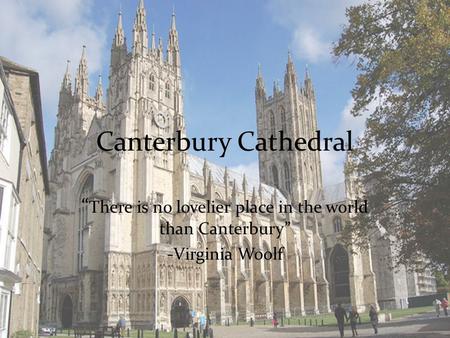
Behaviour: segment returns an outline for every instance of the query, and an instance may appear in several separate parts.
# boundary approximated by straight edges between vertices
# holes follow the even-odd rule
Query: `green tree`
[[[365,133],[360,139],[353,155],[354,162],[346,168],[350,172],[356,172],[364,181],[370,209],[368,213],[357,217],[356,221],[345,229],[346,240],[355,240],[359,245],[366,245],[369,233],[379,226],[384,227],[388,234],[395,236],[399,251],[398,262],[413,265],[424,257],[437,265],[450,267],[450,24],[450,2],[445,0],[387,0],[370,2],[348,8],[346,13],[348,21],[333,51],[337,59],[350,58],[358,70],[357,82],[352,92],[354,103],[352,114],[358,116],[368,110],[369,104],[376,107],[368,117]]]
[[[435,271],[434,275],[436,279],[436,283],[437,291],[440,292],[446,292],[450,290],[449,285],[449,278],[448,274],[447,276],[441,271]]]

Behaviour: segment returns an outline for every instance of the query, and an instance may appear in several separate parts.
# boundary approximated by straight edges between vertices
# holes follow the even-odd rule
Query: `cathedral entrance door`
[[[64,299],[62,304],[61,317],[61,323],[63,328],[70,328],[72,327],[73,313],[73,304],[71,299],[70,296],[66,295]]]
[[[172,304],[171,309],[171,324],[172,328],[181,328],[188,327],[191,323],[191,316],[189,308],[189,304],[185,298],[180,296],[175,299]]]

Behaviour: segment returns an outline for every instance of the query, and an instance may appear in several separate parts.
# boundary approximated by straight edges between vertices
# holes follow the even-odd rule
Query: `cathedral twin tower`
[[[235,205],[250,201],[256,204],[318,200],[322,185],[319,152],[264,152],[259,154],[260,181],[255,180],[182,152],[101,152],[96,145],[97,134],[105,130],[132,137],[172,137],[185,134],[179,42],[175,18],[173,14],[165,53],[160,39],[157,45],[153,32],[149,41],[145,7],[140,0],[134,21],[132,48],[128,51],[120,14],[112,45],[109,80],[105,104],[101,80],[93,97],[89,96],[87,62],[84,48],[73,90],[69,70],[65,74],[61,87],[54,147],[49,164],[51,189],[47,203],[45,257],[42,287],[42,320],[54,322],[66,327],[79,323],[95,325],[114,324],[122,316],[135,326],[170,327],[190,310],[209,315],[212,321],[219,323],[271,317],[275,312],[286,316],[330,311],[329,288],[325,273],[324,249],[317,217],[295,213],[286,214],[278,213],[268,214],[202,213],[93,214],[82,200],[87,197],[129,204],[143,201],[165,204],[204,204],[211,202]],[[272,96],[267,95],[260,71],[256,81],[256,104],[258,137],[266,137],[280,130],[292,137],[312,137],[317,128],[315,98],[312,82],[307,73],[303,86],[299,87],[293,63],[289,55],[286,68],[283,91],[275,84]],[[281,260],[264,260],[238,259],[231,261],[211,260],[201,264],[174,256],[175,247],[185,247],[194,250],[226,250],[236,253],[243,248],[254,248],[261,251],[276,247],[285,247]],[[190,236],[162,236],[159,231],[161,224],[180,224],[197,229],[202,222],[220,225],[274,227],[289,224],[278,237],[274,234],[205,234],[196,230]]]

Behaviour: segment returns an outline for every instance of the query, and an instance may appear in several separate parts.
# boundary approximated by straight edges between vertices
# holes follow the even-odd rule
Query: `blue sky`
[[[345,7],[359,1],[291,0],[181,0],[167,1],[145,0],[149,31],[154,26],[157,35],[166,43],[172,10],[175,6],[180,43],[184,82],[185,114],[189,137],[212,136],[236,137],[242,130],[255,129],[254,85],[258,62],[261,64],[267,91],[271,93],[274,80],[283,81],[288,50],[292,51],[299,81],[303,81],[305,67],[307,63],[316,91],[319,127],[325,134],[337,136],[347,129],[353,129],[355,134],[360,133],[363,123],[348,115],[351,104],[350,92],[355,80],[353,65],[346,61],[335,63],[329,52],[332,41],[337,39],[345,19]],[[128,44],[133,40],[131,34],[137,1],[44,0],[39,2],[30,0],[2,0],[4,10],[0,15],[0,29],[3,33],[0,43],[0,54],[37,69],[40,73],[43,100],[47,148],[51,150],[53,143],[53,129],[56,123],[57,95],[67,59],[71,60],[71,70],[74,77],[83,44],[87,45],[88,65],[91,77],[91,91],[93,95],[98,75],[103,74],[103,84],[107,84],[110,48],[117,20],[117,12],[121,7]],[[223,159],[219,159],[219,154],[205,154],[210,160],[246,171],[256,170],[257,153],[243,152],[235,148]],[[342,153],[321,153],[327,184],[342,178]]]

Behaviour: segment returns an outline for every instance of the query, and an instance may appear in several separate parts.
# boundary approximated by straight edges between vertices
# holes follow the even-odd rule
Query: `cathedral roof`
[[[227,170],[229,183],[231,185],[235,179],[237,187],[242,187],[242,183],[244,179],[244,175],[237,171],[229,169],[208,161],[206,163],[211,171],[211,176],[215,184],[223,186],[225,185],[225,170]],[[263,200],[270,201],[275,191],[276,191],[278,201],[286,202],[287,198],[277,189],[273,187],[263,183],[260,184],[259,179],[259,173],[255,171],[255,175],[249,177],[245,176],[247,183],[247,191],[251,194],[254,188],[258,192],[261,186],[261,190]],[[203,176],[203,171],[205,160],[199,157],[190,154],[188,155],[189,169],[192,175]],[[237,190],[242,191],[242,188]]]

